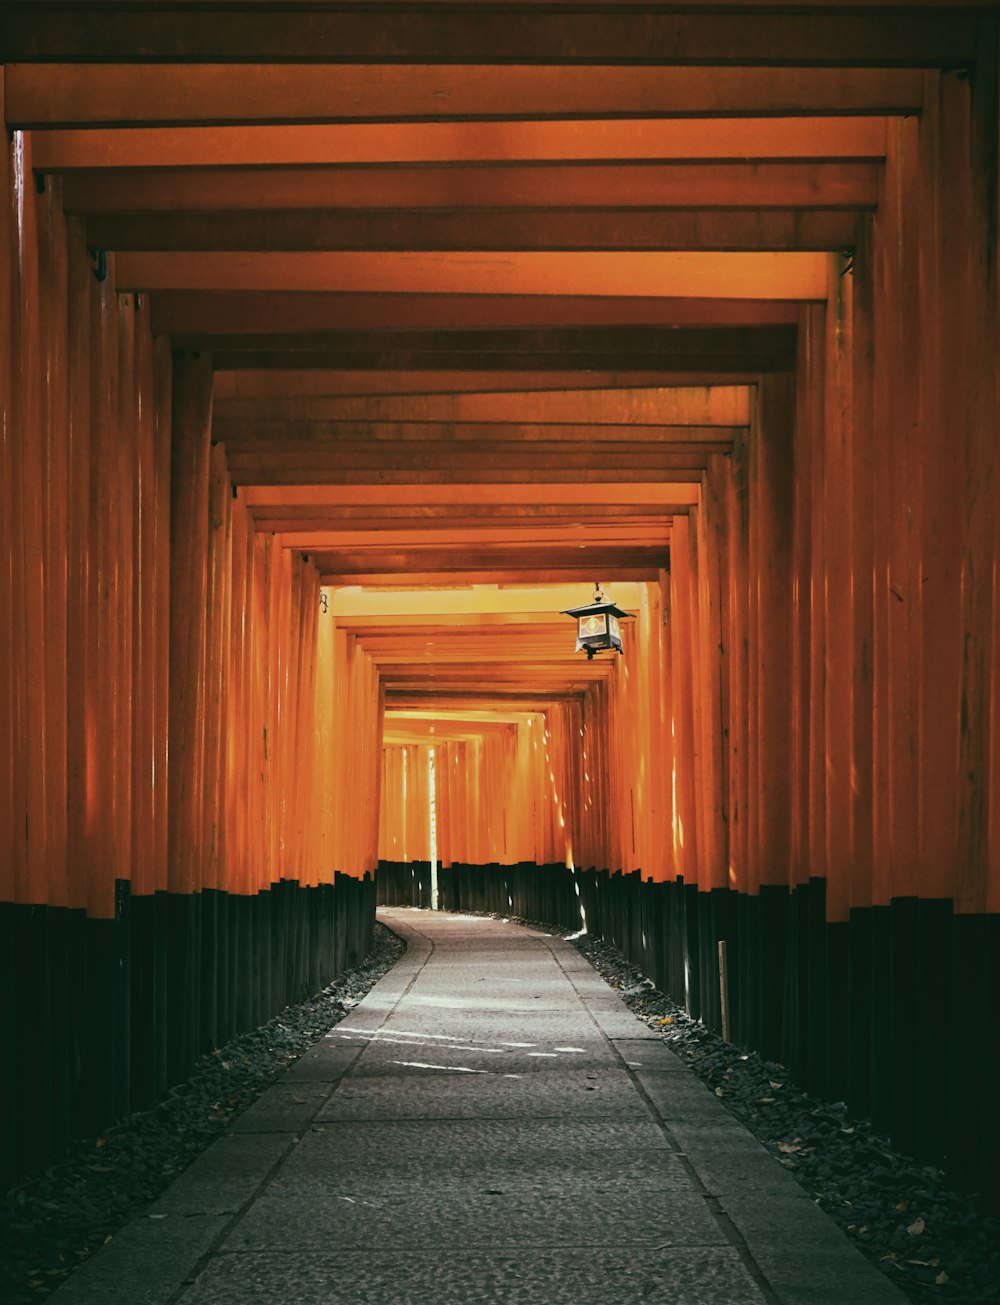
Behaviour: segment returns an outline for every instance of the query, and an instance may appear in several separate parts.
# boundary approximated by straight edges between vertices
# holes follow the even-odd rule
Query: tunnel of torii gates
[[[9,1177],[150,1102],[189,1073],[198,1056],[326,983],[367,949],[377,900],[426,902],[434,842],[440,905],[524,915],[608,938],[713,1029],[721,1026],[717,943],[727,942],[732,1034],[960,1181],[995,1191],[1000,1167],[1000,724],[997,470],[998,14],[991,4],[730,3],[477,4],[76,3],[33,0],[0,13],[5,141],[0,208],[0,812],[0,1168]],[[625,610],[624,655],[577,655],[567,608],[587,602],[596,579]]]

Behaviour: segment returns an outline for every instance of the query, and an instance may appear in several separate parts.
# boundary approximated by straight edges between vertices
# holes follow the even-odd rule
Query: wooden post
[[[731,1041],[730,1032],[730,1014],[727,945],[724,940],[718,940],[718,951],[719,981],[721,1026],[722,1038],[727,1042]]]

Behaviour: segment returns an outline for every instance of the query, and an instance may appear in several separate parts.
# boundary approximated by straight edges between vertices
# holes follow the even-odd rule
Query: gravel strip
[[[123,1225],[155,1199],[276,1077],[341,1019],[402,956],[406,943],[377,923],[373,949],[358,968],[345,973],[319,993],[201,1059],[190,1077],[154,1106],[105,1131],[104,1136],[77,1141],[66,1159],[47,1170],[21,1178],[0,1201],[0,1300],[6,1305],[29,1305],[43,1299]]]
[[[649,1027],[660,1030],[663,1041],[711,1088],[731,1113],[789,1169],[812,1198],[912,1302],[940,1301],[952,1305],[998,1305],[1000,1301],[1000,1222],[974,1198],[948,1188],[944,1174],[899,1152],[867,1122],[849,1117],[845,1104],[819,1102],[796,1087],[784,1067],[724,1041],[686,1013],[609,944],[584,936],[573,943]]]

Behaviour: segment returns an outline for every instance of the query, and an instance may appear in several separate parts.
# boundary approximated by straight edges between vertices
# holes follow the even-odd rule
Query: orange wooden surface
[[[22,887],[19,869],[25,852],[19,831],[23,827],[18,775],[24,773],[17,713],[17,695],[21,656],[16,644],[14,610],[15,535],[13,501],[18,452],[14,434],[13,383],[15,368],[12,332],[0,331],[0,547],[4,558],[11,558],[11,564],[0,567],[0,607],[9,617],[0,622],[0,727],[0,749],[9,760],[7,766],[0,769],[0,898],[16,901]],[[13,195],[12,147],[5,143],[0,178],[0,313],[5,324],[14,320],[15,245],[12,239]],[[5,94],[4,70],[0,69],[0,97]]]
[[[39,134],[38,166],[53,173],[76,168],[179,167],[197,160],[198,167],[435,163],[638,159],[661,160],[804,158],[879,158],[885,155],[885,122],[875,118],[818,118],[795,121],[771,118],[709,119],[625,119],[604,120],[424,123],[254,126],[177,128],[167,134],[156,128],[124,127],[112,133],[98,129],[50,130]]]
[[[951,898],[964,913],[996,909],[1000,892],[996,471],[996,234],[992,221],[997,119],[984,84],[932,70],[924,27],[899,37],[930,68],[680,68],[343,66],[254,66],[257,88],[234,66],[16,65],[5,76],[7,122],[49,124],[12,137],[3,160],[0,365],[0,747],[8,761],[0,791],[0,897],[113,912],[116,878],[140,892],[213,888],[252,894],[283,877],[312,884],[373,869],[378,855],[426,856],[430,749],[435,748],[442,859],[568,861],[746,891],[825,876],[829,918],[901,896]],[[638,584],[624,658],[586,664],[573,654],[570,622],[502,601],[527,583],[589,581]],[[321,584],[369,588],[385,610],[350,616],[320,608]],[[429,614],[418,599],[440,585],[498,597]],[[679,362],[656,342],[700,339],[716,342]],[[95,280],[94,238],[108,246],[108,280]],[[877,45],[864,23],[849,38],[874,56]]]
[[[770,69],[765,78],[746,68],[672,68],[669,78],[653,67],[577,66],[490,66],[487,77],[479,67],[266,64],[254,66],[249,77],[244,65],[164,63],[152,79],[148,63],[21,64],[11,66],[8,112],[12,125],[65,124],[99,122],[325,121],[339,118],[392,119],[487,115],[566,113],[743,113],[823,114],[850,102],[861,112],[900,112],[920,109],[924,90],[920,73],[912,69],[858,68]]]

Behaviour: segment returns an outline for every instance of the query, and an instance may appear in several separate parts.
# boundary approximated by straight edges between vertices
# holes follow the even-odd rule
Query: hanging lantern
[[[595,592],[592,602],[588,605],[566,610],[562,613],[577,619],[576,651],[586,651],[589,661],[598,653],[604,651],[617,651],[620,655],[623,651],[620,624],[620,619],[630,619],[630,614],[622,610],[606,597],[599,583],[595,582]]]

